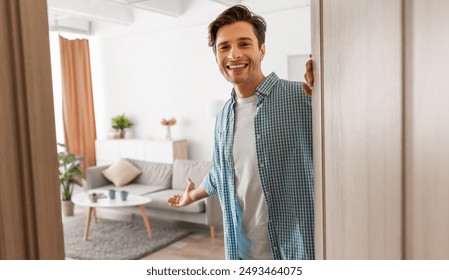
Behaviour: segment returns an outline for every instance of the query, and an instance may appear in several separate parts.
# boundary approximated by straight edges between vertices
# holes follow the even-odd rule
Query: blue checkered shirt
[[[294,82],[279,79],[275,73],[271,73],[256,89],[257,107],[254,119],[257,161],[259,173],[268,211],[268,232],[271,249],[274,259],[314,259],[314,226],[313,183],[312,128],[311,99],[304,94],[300,82]],[[235,99],[235,93],[233,89],[232,96],[217,115],[214,136],[213,168],[205,178],[203,182],[203,186],[209,195],[218,195],[222,207],[224,219],[223,225],[226,259],[239,259],[237,236],[237,207],[238,203],[235,184],[233,153],[234,109]]]

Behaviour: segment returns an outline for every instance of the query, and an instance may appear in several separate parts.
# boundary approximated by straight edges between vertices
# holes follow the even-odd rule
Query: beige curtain
[[[95,155],[95,149],[96,129],[94,113],[90,61],[89,46],[88,40],[69,40],[59,36],[61,62],[63,103],[63,116],[65,140],[66,147],[68,151],[77,155],[84,157],[83,171],[90,166],[94,166],[96,162]]]

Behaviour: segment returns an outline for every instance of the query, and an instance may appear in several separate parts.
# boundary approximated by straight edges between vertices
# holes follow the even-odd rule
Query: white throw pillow
[[[138,168],[128,161],[126,159],[122,158],[104,170],[103,169],[102,174],[116,186],[119,187],[123,186],[129,183],[133,180],[139,175],[140,175],[142,171],[138,169]]]

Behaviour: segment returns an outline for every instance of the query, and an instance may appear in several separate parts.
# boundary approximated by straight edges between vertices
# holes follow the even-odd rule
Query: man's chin
[[[229,76],[226,76],[226,80],[231,83],[235,85],[243,84],[245,82],[245,78],[241,77],[242,78],[231,76],[227,75]]]

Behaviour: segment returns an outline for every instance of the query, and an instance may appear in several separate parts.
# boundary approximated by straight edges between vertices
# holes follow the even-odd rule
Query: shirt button
[[[261,137],[261,135],[259,134],[257,134],[257,139],[260,139]]]
[[[263,168],[264,166],[263,162],[262,164],[261,162],[260,167]]]

